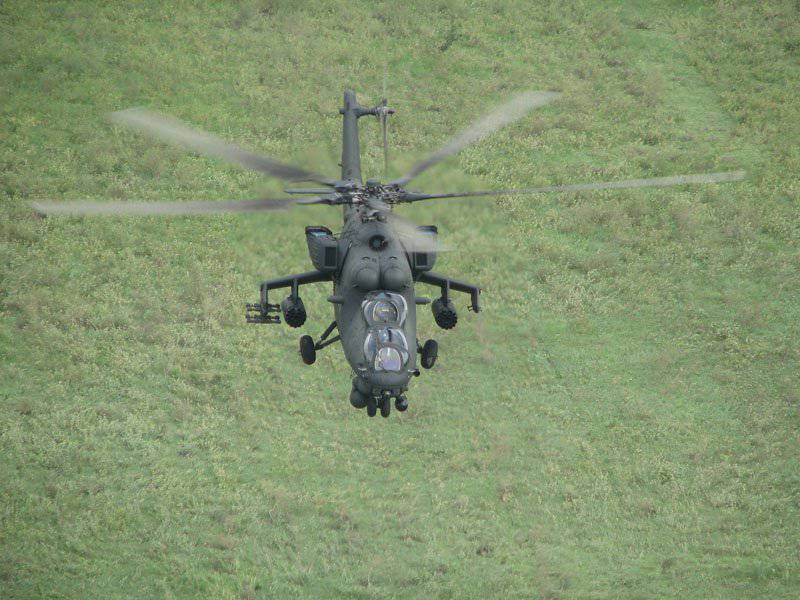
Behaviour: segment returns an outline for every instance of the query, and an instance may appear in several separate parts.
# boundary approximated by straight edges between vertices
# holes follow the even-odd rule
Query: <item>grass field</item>
[[[800,594],[800,210],[800,5],[796,2],[423,2],[154,2],[125,4],[9,1],[0,4],[0,590],[1,597],[274,597],[797,598]],[[437,331],[428,310],[420,313],[420,337],[440,340],[440,362],[412,384],[409,412],[375,420],[349,406],[350,373],[338,346],[322,353],[313,368],[300,364],[294,329],[244,325],[243,303],[256,301],[259,280],[309,268],[303,225],[340,226],[340,211],[320,206],[259,215],[182,218],[36,218],[27,203],[37,199],[236,199],[278,192],[282,184],[169,148],[107,124],[106,112],[138,105],[165,112],[258,150],[336,175],[342,88],[352,86],[366,105],[382,96],[385,64],[389,101],[398,111],[391,124],[392,172],[395,176],[479,114],[521,89],[559,89],[563,98],[430,172],[415,187],[432,191],[632,178],[747,168],[747,181],[717,186],[430,203],[399,210],[420,223],[436,223],[453,252],[441,256],[436,270],[483,285],[484,312],[474,316],[460,297],[461,321],[453,332]],[[332,316],[325,286],[309,286],[303,295],[311,317],[303,330],[317,337]],[[364,174],[382,175],[378,124],[361,119]]]

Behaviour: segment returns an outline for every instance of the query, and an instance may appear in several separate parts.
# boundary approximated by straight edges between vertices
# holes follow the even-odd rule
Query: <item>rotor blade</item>
[[[327,194],[327,195],[319,197],[300,198],[292,199],[295,204],[302,205],[324,204],[327,205],[342,205],[340,204],[350,203],[350,201],[336,194]]]
[[[392,229],[406,249],[411,252],[419,252],[436,253],[450,250],[447,246],[440,242],[438,236],[433,236],[428,233],[419,230],[417,224],[392,212],[387,212],[383,214],[386,218],[386,222]]]
[[[314,181],[331,187],[336,181],[294,166],[285,164],[277,160],[250,152],[210,134],[192,128],[175,119],[156,114],[139,108],[133,108],[113,113],[108,117],[114,122],[146,133],[162,141],[174,144],[203,155],[224,160],[230,163],[268,175],[290,181]]]
[[[327,188],[289,188],[282,190],[286,193],[291,194],[313,194],[317,195],[331,193]]]
[[[561,94],[555,92],[537,91],[529,91],[518,94],[510,100],[471,125],[456,136],[451,141],[422,161],[418,163],[404,176],[390,183],[403,186],[424,171],[450,156],[459,152],[468,146],[484,138],[505,126],[518,120],[527,114],[532,109],[543,106],[557,99]]]
[[[37,213],[44,215],[71,215],[75,216],[86,215],[196,215],[220,213],[255,212],[282,209],[298,202],[292,198],[283,198],[279,199],[268,199],[237,201],[200,201],[178,202],[145,202],[141,201],[121,202],[100,202],[90,201],[68,202],[36,202],[31,205]],[[304,200],[315,200],[310,198]]]
[[[744,170],[737,171],[662,177],[657,178],[637,179],[611,182],[589,183],[548,186],[532,188],[432,194],[417,193],[409,192],[402,197],[401,202],[412,202],[429,199],[511,195],[535,194],[557,192],[567,192],[631,188],[654,187],[663,187],[690,184],[704,184],[743,180],[746,174]]]
[[[385,111],[381,111],[380,117],[382,132],[383,155],[384,161],[384,180],[388,175],[388,165],[389,159],[388,140],[388,136],[387,132],[388,128],[388,116]],[[384,106],[387,100],[384,97]]]

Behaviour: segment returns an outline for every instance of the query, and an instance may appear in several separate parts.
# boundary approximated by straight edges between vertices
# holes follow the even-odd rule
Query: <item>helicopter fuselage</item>
[[[409,254],[390,227],[382,220],[380,214],[371,215],[365,209],[352,212],[344,227],[340,238],[341,247],[346,247],[340,270],[334,278],[335,317],[345,355],[356,375],[355,386],[364,396],[380,396],[384,393],[396,398],[407,389],[410,376],[417,374],[416,301],[413,273]],[[384,355],[389,355],[387,360],[382,360]]]
[[[268,280],[262,283],[260,303],[248,305],[247,321],[254,323],[277,323],[281,320],[274,313],[281,312],[288,326],[300,328],[306,321],[305,307],[299,293],[300,285],[326,281],[333,282],[333,293],[328,299],[334,306],[334,320],[316,342],[309,336],[301,337],[300,352],[304,362],[313,364],[317,351],[336,341],[340,342],[346,358],[354,373],[350,401],[358,409],[366,406],[371,417],[379,406],[382,414],[387,417],[391,398],[399,410],[405,410],[407,403],[404,395],[411,377],[419,374],[417,355],[423,368],[431,368],[436,360],[438,345],[431,339],[422,347],[416,337],[417,305],[431,303],[430,299],[416,296],[415,287],[418,282],[440,287],[441,295],[431,305],[436,324],[450,330],[457,322],[456,310],[449,296],[451,290],[471,294],[471,310],[479,311],[480,287],[432,272],[436,257],[437,228],[433,226],[415,226],[398,219],[392,212],[398,187],[370,180],[362,184],[358,138],[358,117],[378,114],[381,107],[367,109],[358,105],[353,92],[347,91],[344,97],[343,126],[342,177],[334,186],[338,196],[349,199],[343,205],[344,225],[338,237],[325,226],[306,226],[306,240],[315,270]],[[291,288],[290,294],[279,304],[271,304],[267,293],[278,288]],[[339,335],[328,339],[335,328]]]

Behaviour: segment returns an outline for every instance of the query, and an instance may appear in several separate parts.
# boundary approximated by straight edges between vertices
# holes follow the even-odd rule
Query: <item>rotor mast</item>
[[[358,124],[358,118],[366,114],[370,114],[368,110],[358,104],[354,90],[344,90],[344,107],[339,111],[343,116],[343,132],[342,141],[341,176],[343,180],[355,183],[362,184]]]
[[[362,182],[359,139],[358,122],[359,118],[366,115],[377,115],[378,108],[367,108],[360,105],[353,90],[347,89],[344,93],[344,106],[339,111],[343,118],[342,148],[341,167],[341,177],[343,181],[360,186]],[[351,207],[344,204],[345,221],[348,217]]]

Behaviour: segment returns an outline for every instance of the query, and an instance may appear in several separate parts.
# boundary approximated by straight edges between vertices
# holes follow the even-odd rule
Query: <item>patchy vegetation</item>
[[[800,287],[799,26],[796,3],[572,3],[307,3],[273,0],[238,3],[4,3],[0,8],[0,355],[0,589],[4,597],[96,596],[323,597],[798,597],[800,478],[798,470]],[[243,303],[254,300],[260,278],[307,267],[301,226],[314,222],[337,227],[339,212],[315,206],[267,215],[196,218],[39,219],[26,207],[29,200],[115,197],[165,199],[247,198],[281,189],[279,184],[150,142],[105,123],[105,112],[140,105],[169,113],[262,151],[336,173],[342,86],[354,86],[365,103],[381,98],[384,63],[388,65],[388,96],[398,113],[391,123],[394,173],[517,88],[560,89],[565,97],[431,173],[418,186],[441,191],[465,185],[507,187],[746,168],[747,182],[706,188],[622,191],[433,204],[401,210],[421,222],[438,223],[447,244],[464,250],[441,257],[441,270],[484,284],[484,313],[463,318],[454,332],[440,332],[422,312],[420,337],[441,340],[437,369],[414,382],[409,412],[371,421],[348,405],[349,373],[338,349],[322,353],[313,369],[299,363],[295,331],[244,325]],[[318,336],[330,315],[326,289],[308,290],[309,332]],[[377,127],[364,121],[364,173],[381,174]]]

